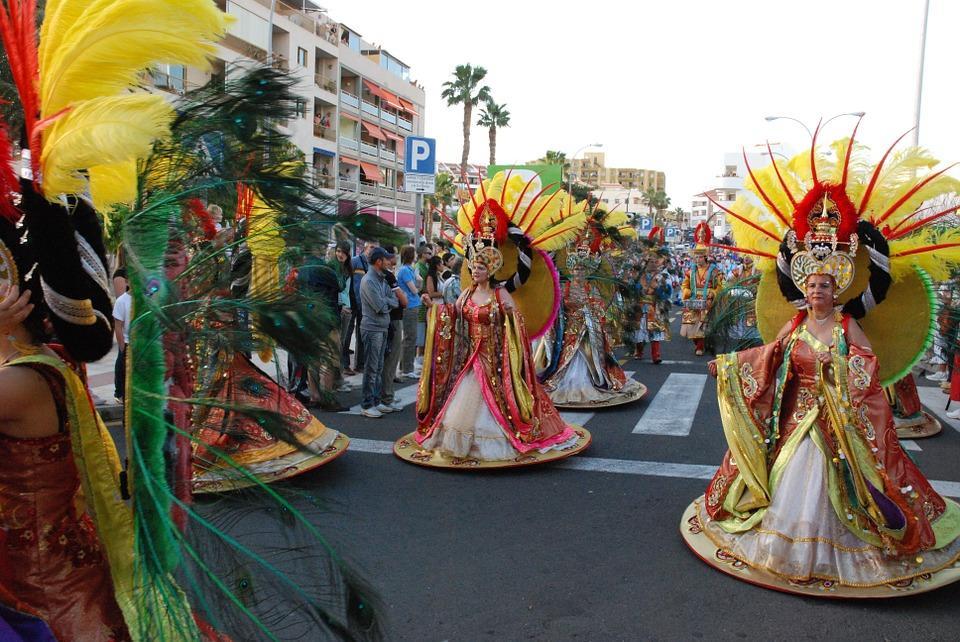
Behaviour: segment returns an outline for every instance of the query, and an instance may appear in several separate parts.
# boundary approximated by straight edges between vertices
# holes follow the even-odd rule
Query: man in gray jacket
[[[388,331],[390,326],[390,310],[400,306],[396,291],[400,289],[395,279],[388,276],[388,267],[394,256],[383,248],[375,247],[369,257],[369,269],[362,279],[360,285],[360,297],[362,308],[360,328],[364,355],[363,400],[361,406],[361,415],[371,418],[380,418],[384,413],[393,412],[393,408],[381,402],[382,384],[382,376]]]

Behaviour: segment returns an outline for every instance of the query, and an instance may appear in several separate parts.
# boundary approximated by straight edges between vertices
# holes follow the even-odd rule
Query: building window
[[[297,99],[295,107],[296,114],[298,118],[306,118],[307,109],[307,105],[305,100],[301,99]]]

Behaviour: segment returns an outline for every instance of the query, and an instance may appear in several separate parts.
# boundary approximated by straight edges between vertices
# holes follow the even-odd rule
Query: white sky
[[[689,209],[692,194],[711,188],[723,168],[723,154],[769,140],[801,150],[810,140],[801,127],[788,121],[765,122],[765,115],[790,115],[814,127],[818,118],[853,111],[868,112],[857,137],[872,148],[876,159],[899,135],[913,125],[924,0],[633,0],[609,0],[534,2],[521,0],[366,2],[331,0],[325,3],[332,17],[358,30],[368,42],[378,43],[412,67],[412,77],[427,88],[426,135],[437,138],[441,161],[460,161],[462,142],[462,107],[447,107],[439,94],[458,63],[484,66],[494,99],[509,106],[512,126],[498,132],[497,162],[525,162],[539,157],[548,149],[560,149],[569,155],[587,143],[602,142],[609,166],[665,170],[672,204]],[[920,138],[938,159],[960,162],[960,40],[955,35],[960,24],[960,1],[931,0]],[[470,161],[488,162],[487,129],[472,127]],[[848,135],[855,118],[833,120],[822,141]]]

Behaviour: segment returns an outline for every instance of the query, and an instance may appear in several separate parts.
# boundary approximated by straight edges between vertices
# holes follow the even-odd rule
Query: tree
[[[429,215],[425,217],[427,224],[427,228],[426,235],[428,239],[432,239],[433,213],[434,209],[439,209],[446,213],[448,208],[452,205],[457,189],[453,176],[447,173],[441,173],[436,175],[435,184],[435,193],[431,195],[425,195],[424,200],[424,204]],[[441,231],[443,228],[443,224],[441,219]]]
[[[683,223],[686,219],[687,213],[682,207],[678,206],[672,211],[672,217],[675,222],[682,227]]]
[[[651,187],[644,191],[642,197],[653,220],[654,225],[659,225],[660,215],[670,207],[670,199],[663,190],[658,189]]]
[[[486,107],[481,110],[481,116],[477,124],[479,126],[488,128],[489,141],[489,165],[496,165],[496,137],[498,128],[508,127],[510,124],[510,113],[506,108],[506,104],[497,105],[492,99],[486,102]]]
[[[560,165],[562,170],[561,176],[561,180],[565,182],[567,179],[567,174],[570,167],[570,162],[566,159],[566,155],[563,151],[547,150],[544,156],[534,161],[535,164]]]
[[[463,147],[461,165],[461,173],[466,174],[467,164],[470,148],[470,128],[472,121],[472,109],[482,101],[486,102],[490,100],[490,88],[486,85],[480,85],[487,72],[485,68],[479,66],[474,68],[470,63],[456,66],[452,80],[444,82],[441,97],[446,100],[449,107],[462,103],[464,112],[463,123]]]

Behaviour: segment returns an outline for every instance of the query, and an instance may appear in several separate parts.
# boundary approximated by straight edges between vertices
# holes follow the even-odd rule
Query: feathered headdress
[[[566,265],[569,270],[580,266],[588,272],[593,272],[599,269],[605,255],[621,251],[629,239],[637,238],[636,228],[629,224],[627,215],[615,207],[611,211],[599,201],[588,207],[589,213],[584,227],[573,241],[572,247],[567,254]]]
[[[956,204],[926,208],[924,204],[946,194],[960,193],[960,182],[945,173],[953,166],[938,167],[938,161],[920,147],[893,151],[906,134],[897,139],[874,166],[864,158],[866,149],[854,143],[859,120],[850,137],[831,143],[829,153],[816,147],[819,125],[812,138],[811,149],[787,161],[775,159],[768,145],[770,165],[755,171],[744,156],[748,174],[745,187],[756,197],[756,202],[741,196],[731,208],[713,202],[728,215],[736,247],[709,245],[756,256],[758,269],[763,273],[757,301],[759,327],[765,339],[771,339],[795,310],[806,306],[803,289],[808,274],[829,274],[836,279],[838,291],[848,288],[857,294],[841,297],[844,311],[861,320],[880,358],[881,376],[886,383],[897,380],[919,357],[932,338],[933,311],[931,281],[948,277],[950,266],[960,262],[960,234],[930,226],[934,222],[960,209]]]
[[[526,181],[518,173],[500,172],[482,182],[479,189],[459,209],[456,222],[444,217],[458,233],[452,240],[455,250],[472,258],[488,255],[493,265],[500,264],[494,275],[497,282],[512,292],[527,325],[529,335],[534,339],[547,329],[556,313],[559,303],[559,281],[553,261],[547,253],[563,247],[577,235],[586,223],[586,204],[575,204],[567,193],[553,185],[542,185],[538,175]],[[492,251],[482,249],[492,246],[499,245],[500,260]],[[465,269],[464,284],[470,283],[469,269]],[[475,244],[482,239],[481,247]]]

